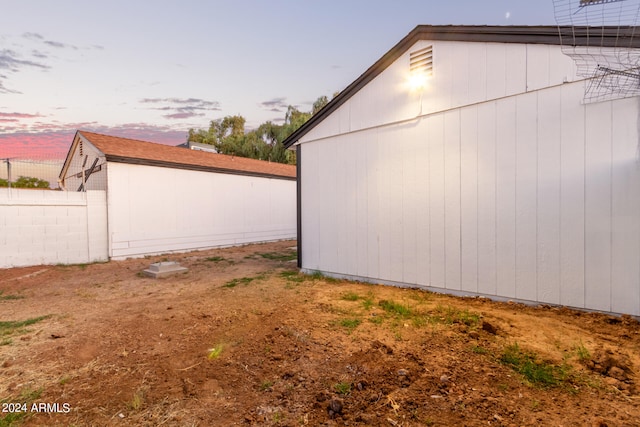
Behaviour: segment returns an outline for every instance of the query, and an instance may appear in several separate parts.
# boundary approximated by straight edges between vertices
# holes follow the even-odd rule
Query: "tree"
[[[218,153],[282,163],[295,164],[296,160],[295,152],[284,148],[283,141],[301,126],[329,102],[327,96],[321,96],[313,104],[311,112],[303,112],[293,106],[288,106],[283,125],[277,125],[270,121],[263,123],[256,129],[247,133],[245,129],[246,120],[240,115],[229,116],[211,121],[208,130],[198,129],[189,129],[187,141],[213,145]]]
[[[49,182],[45,180],[34,177],[30,177],[20,176],[16,181],[11,183],[11,187],[18,188],[49,188]],[[5,179],[0,179],[0,187],[9,187],[9,182]]]

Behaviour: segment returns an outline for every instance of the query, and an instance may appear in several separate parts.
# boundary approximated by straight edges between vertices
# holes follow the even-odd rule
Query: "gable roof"
[[[353,82],[328,103],[328,104],[288,137],[283,143],[286,149],[290,147],[388,67],[417,42],[422,40],[445,41],[512,43],[561,45],[580,46],[596,46],[634,48],[640,48],[640,37],[634,37],[634,33],[640,33],[640,27],[537,26],[461,26],[449,25],[441,26],[419,25],[407,35]]]
[[[61,173],[61,177],[65,172],[75,146],[81,138],[93,145],[105,155],[107,162],[125,163],[193,170],[288,179],[296,179],[296,167],[291,165],[194,150],[144,141],[106,135],[79,130],[77,132]]]

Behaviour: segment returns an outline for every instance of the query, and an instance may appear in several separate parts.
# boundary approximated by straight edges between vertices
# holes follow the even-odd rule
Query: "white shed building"
[[[295,166],[211,153],[82,131],[77,131],[60,174],[60,184],[63,189],[71,191],[94,190],[106,190],[107,208],[108,256],[115,259],[176,251],[181,251],[296,238],[296,199]]]
[[[577,76],[574,60],[562,53],[557,27],[418,26],[285,142],[286,147],[296,146],[298,163],[298,265],[305,271],[319,271],[330,276],[421,288],[461,295],[483,295],[494,299],[553,304],[640,316],[640,97],[634,97],[590,103],[582,102],[588,80]],[[578,44],[598,43],[610,46],[626,37],[624,33],[590,29],[590,37],[575,37]],[[431,75],[418,91],[409,87],[411,65]]]

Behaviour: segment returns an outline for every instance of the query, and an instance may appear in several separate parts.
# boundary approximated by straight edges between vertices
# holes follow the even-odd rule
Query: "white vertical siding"
[[[379,207],[380,191],[379,179],[381,169],[380,164],[382,160],[379,155],[379,146],[377,132],[368,132],[363,136],[366,142],[364,153],[358,154],[366,159],[366,169],[367,191],[366,195],[367,211],[367,265],[366,272],[363,277],[375,278],[380,277],[380,236],[382,224],[381,223],[381,211]]]
[[[495,102],[478,105],[478,146],[477,151],[478,189],[478,216],[477,220],[478,234],[478,292],[488,295],[496,295],[497,285],[496,241],[496,115]]]
[[[537,301],[559,304],[560,300],[560,164],[560,154],[561,92],[557,90],[538,91],[537,132],[538,137],[537,168],[538,187],[537,196],[537,286],[538,290]]]
[[[612,235],[611,248],[612,254],[611,277],[611,310],[615,312],[638,314],[638,308],[640,300],[640,225],[638,219],[640,215],[640,193],[638,189],[640,181],[638,128],[628,125],[638,120],[638,98],[631,98],[615,103],[612,113],[612,172],[611,191]]]
[[[445,254],[445,285],[447,289],[461,290],[461,261],[460,242],[461,232],[460,228],[461,218],[461,187],[460,124],[460,110],[453,110],[444,114],[444,174],[444,196],[445,204],[444,208]]]
[[[496,131],[496,217],[496,294],[511,298],[515,298],[516,280],[516,259],[515,255],[516,237],[516,219],[515,215],[516,191],[516,101],[513,97],[497,104]]]
[[[429,160],[428,164],[429,174],[429,208],[430,230],[430,286],[445,288],[445,198],[444,143],[444,124],[442,115],[435,115],[428,119]]]
[[[583,88],[579,85],[566,85],[561,88],[560,135],[560,261],[561,274],[560,304],[578,307],[585,306],[585,203],[585,118],[584,107],[576,101],[583,96]]]
[[[110,255],[113,259],[174,251],[182,251],[255,242],[296,238],[295,181],[147,166],[116,163],[109,163],[108,188],[108,224]]]
[[[611,132],[611,102],[586,104],[585,143],[585,276],[585,305],[599,310],[609,311],[611,307]]]
[[[478,116],[477,107],[461,109],[461,134],[460,140],[461,148],[461,238],[461,290],[477,293],[478,291],[478,182]]]
[[[516,262],[516,298],[534,301],[537,297],[537,205],[537,184],[538,162],[537,155],[538,127],[536,118],[537,108],[537,93],[531,93],[517,98],[516,133],[516,244],[515,252]]]
[[[427,166],[429,155],[428,122],[425,120],[421,120],[416,123],[414,132],[412,135],[417,141],[414,152],[416,165],[417,185],[415,196],[416,214],[417,220],[416,227],[417,275],[417,284],[423,286],[428,286],[431,282],[431,266],[430,237],[431,233],[430,224],[429,194],[430,182],[430,172]]]
[[[420,184],[418,180],[416,155],[417,147],[421,142],[419,136],[415,131],[415,123],[404,127],[400,130],[401,140],[409,143],[403,144],[398,151],[402,154],[402,230],[403,244],[402,253],[403,275],[402,281],[406,283],[417,283],[417,271],[418,261],[416,227],[418,222],[417,201],[416,193],[420,188]]]
[[[575,78],[575,66],[559,53],[559,47],[480,43],[475,46],[441,42],[434,46],[434,79],[424,92],[419,116],[418,97],[395,93],[388,107],[386,93],[399,90],[397,82],[404,59],[398,60],[380,81],[364,88],[340,108],[350,109],[351,132],[334,136],[313,130],[302,139],[302,178],[303,268],[320,270],[340,275],[513,299],[640,315],[640,176],[638,116],[640,112],[638,98],[585,105],[582,101],[584,82],[564,83]],[[391,117],[385,110],[403,102],[407,103]],[[355,106],[374,116],[361,118]],[[366,122],[369,128],[357,130]]]

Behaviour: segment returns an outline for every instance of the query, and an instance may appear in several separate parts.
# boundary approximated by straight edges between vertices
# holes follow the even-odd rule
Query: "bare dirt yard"
[[[459,298],[416,290],[335,280],[317,275],[300,275],[295,268],[295,242],[287,241],[89,265],[43,266],[0,270],[0,426],[240,426],[244,425],[293,426],[640,426],[640,326],[635,319],[574,311],[568,309],[493,302],[482,298]],[[140,274],[151,262],[177,261],[190,270],[168,278],[154,279]]]

